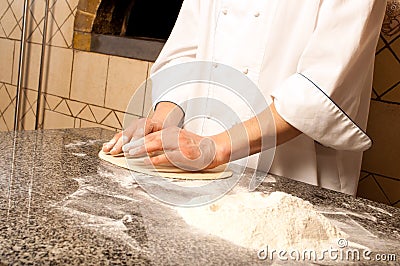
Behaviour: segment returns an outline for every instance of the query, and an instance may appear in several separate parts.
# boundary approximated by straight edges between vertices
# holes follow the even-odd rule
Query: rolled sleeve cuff
[[[283,119],[306,135],[323,145],[337,150],[358,151],[366,151],[372,144],[371,140],[361,128],[355,124],[349,116],[322,90],[313,82],[302,74],[297,73],[288,78],[282,85],[272,93],[276,110]]]

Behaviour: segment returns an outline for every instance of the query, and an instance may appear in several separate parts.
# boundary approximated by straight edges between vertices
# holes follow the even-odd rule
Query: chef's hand
[[[187,170],[197,170],[213,168],[221,164],[227,163],[271,148],[286,142],[301,134],[302,133],[285,121],[276,111],[274,104],[271,104],[268,108],[252,118],[242,123],[238,123],[231,128],[216,135],[208,137],[200,136],[186,130],[175,127],[165,129],[150,134],[138,140],[125,145],[123,149],[131,155],[143,155],[163,151],[164,154],[148,158],[146,163],[155,165],[168,164],[173,164],[178,167]]]
[[[163,125],[160,121],[158,121],[148,118],[142,118],[129,125],[125,130],[118,133],[108,142],[103,144],[103,152],[110,152],[113,156],[122,152],[122,146],[128,143],[132,140],[141,138],[146,135],[152,132],[155,132],[162,129]]]
[[[122,152],[122,146],[128,143],[133,140],[141,138],[150,133],[155,132],[167,127],[172,126],[176,126],[180,124],[182,120],[184,115],[182,111],[178,106],[173,103],[169,102],[159,102],[156,107],[154,113],[151,118],[143,118],[138,120],[134,122],[130,125],[123,131],[118,133],[108,142],[103,144],[102,150],[105,152],[110,152],[113,156]]]
[[[145,160],[145,163],[156,165],[175,165],[175,166],[188,171],[195,171],[204,169],[213,168],[221,163],[217,147],[218,144],[210,137],[205,137],[197,135],[187,130],[176,127],[171,127],[155,132],[148,135],[143,138],[125,145],[123,147],[124,152],[132,156],[137,156],[149,154],[153,154],[155,152],[163,152],[161,155],[150,157]]]

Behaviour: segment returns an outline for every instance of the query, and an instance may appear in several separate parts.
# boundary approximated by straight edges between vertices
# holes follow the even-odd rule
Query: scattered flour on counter
[[[199,207],[187,208],[177,208],[177,211],[188,224],[198,228],[205,232],[219,237],[232,242],[237,245],[258,250],[267,246],[271,248],[281,249],[285,248],[310,249],[317,249],[336,242],[338,238],[346,237],[346,234],[342,232],[336,227],[325,217],[314,209],[312,204],[299,198],[283,192],[274,192],[269,195],[259,192],[243,192],[238,194],[224,196],[223,198],[213,203]]]

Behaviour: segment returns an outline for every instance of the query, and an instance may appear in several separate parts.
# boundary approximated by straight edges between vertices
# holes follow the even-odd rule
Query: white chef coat
[[[362,156],[362,152],[370,147],[371,141],[364,132],[366,127],[372,83],[375,50],[386,7],[386,0],[185,0],[173,30],[161,53],[152,68],[152,74],[171,65],[196,60],[204,60],[223,63],[242,71],[258,86],[265,98],[273,99],[277,112],[289,123],[303,133],[292,140],[277,147],[270,172],[276,174],[349,194],[355,195],[357,188]],[[162,95],[165,88],[156,85],[152,88],[154,105],[161,101],[169,101],[179,104],[184,95]],[[209,89],[203,93],[215,96]]]

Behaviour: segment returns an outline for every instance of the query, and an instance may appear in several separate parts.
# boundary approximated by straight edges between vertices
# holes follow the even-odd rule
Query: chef
[[[129,155],[165,150],[163,154],[147,159],[147,163],[160,164],[173,163],[182,168],[197,169],[210,168],[247,155],[241,151],[246,147],[250,154],[259,154],[261,161],[264,153],[269,147],[262,142],[276,136],[276,151],[270,169],[259,169],[290,178],[352,195],[356,194],[363,151],[371,147],[371,141],[365,133],[371,92],[375,51],[386,7],[386,0],[251,0],[247,1],[233,0],[185,0],[183,4],[172,33],[151,70],[154,75],[169,67],[187,62],[204,61],[227,65],[241,72],[251,80],[266,99],[270,99],[269,107],[252,117],[247,117],[235,108],[243,122],[223,131],[212,131],[213,124],[202,123],[201,131],[193,130],[189,127],[179,128],[185,116],[185,109],[181,106],[185,93],[181,97],[175,93],[163,93],[164,88],[160,85],[153,86],[153,105],[155,109],[152,117],[138,120],[103,146],[103,150],[115,154],[123,151]],[[216,97],[222,102],[229,99],[218,93],[218,87],[201,91],[202,96]],[[241,129],[246,129],[247,137],[239,138]]]

